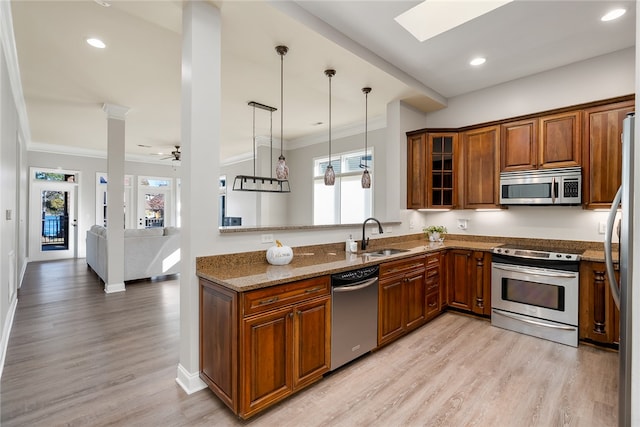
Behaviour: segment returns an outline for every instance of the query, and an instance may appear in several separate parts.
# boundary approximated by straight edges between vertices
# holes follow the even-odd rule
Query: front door
[[[139,177],[138,184],[138,223],[137,228],[146,228],[165,227],[171,225],[172,209],[171,195],[172,189],[172,178]]]
[[[30,201],[29,254],[30,261],[38,261],[71,258],[76,258],[76,246],[77,236],[75,199],[77,194],[77,185],[76,181],[78,174],[73,172],[67,173],[40,171],[32,170],[32,180]]]

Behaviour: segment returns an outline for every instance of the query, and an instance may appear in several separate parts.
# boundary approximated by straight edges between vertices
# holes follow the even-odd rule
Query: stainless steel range
[[[578,343],[579,266],[580,255],[573,253],[567,253],[505,245],[493,249],[492,264],[492,316],[492,325],[576,347]]]

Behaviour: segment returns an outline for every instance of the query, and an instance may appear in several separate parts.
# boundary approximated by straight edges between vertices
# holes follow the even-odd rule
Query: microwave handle
[[[558,187],[555,177],[552,178],[551,188],[551,192],[552,204],[555,204],[556,200]]]

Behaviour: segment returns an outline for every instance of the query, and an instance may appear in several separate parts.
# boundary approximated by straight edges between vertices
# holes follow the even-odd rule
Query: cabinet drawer
[[[389,276],[399,274],[404,274],[408,272],[426,268],[425,267],[425,258],[426,257],[422,256],[399,260],[387,262],[380,265],[380,275],[381,281],[385,276]]]
[[[440,261],[441,253],[439,252],[435,254],[431,254],[426,257],[426,267],[429,268],[434,268],[440,265]]]
[[[427,317],[430,317],[440,311],[440,295],[437,291],[436,293],[428,294],[426,297],[426,305],[425,309]]]
[[[426,293],[428,294],[439,290],[440,284],[440,278],[439,269],[428,269],[426,272]]]
[[[246,316],[270,310],[320,296],[330,295],[330,276],[322,276],[316,278],[284,284],[248,292],[244,293],[242,297],[243,315]]]

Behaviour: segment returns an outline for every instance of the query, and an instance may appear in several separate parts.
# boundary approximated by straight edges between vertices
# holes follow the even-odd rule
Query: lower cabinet
[[[490,316],[491,312],[491,254],[486,252],[467,250],[454,249],[447,252],[447,262],[448,272],[447,276],[448,306],[485,316]]]
[[[594,262],[582,261],[580,267],[579,338],[601,344],[610,345],[619,343],[619,311],[612,297],[607,276],[605,264],[601,262]]]
[[[378,334],[378,345],[384,345],[420,326],[441,312],[440,299],[440,253],[427,256],[421,256],[383,263],[380,267]]]
[[[201,323],[200,347],[201,351],[201,377],[218,396],[239,416],[246,419],[302,388],[320,379],[330,369],[331,304],[329,276],[316,278],[243,293],[237,293],[204,279],[200,279]]]

